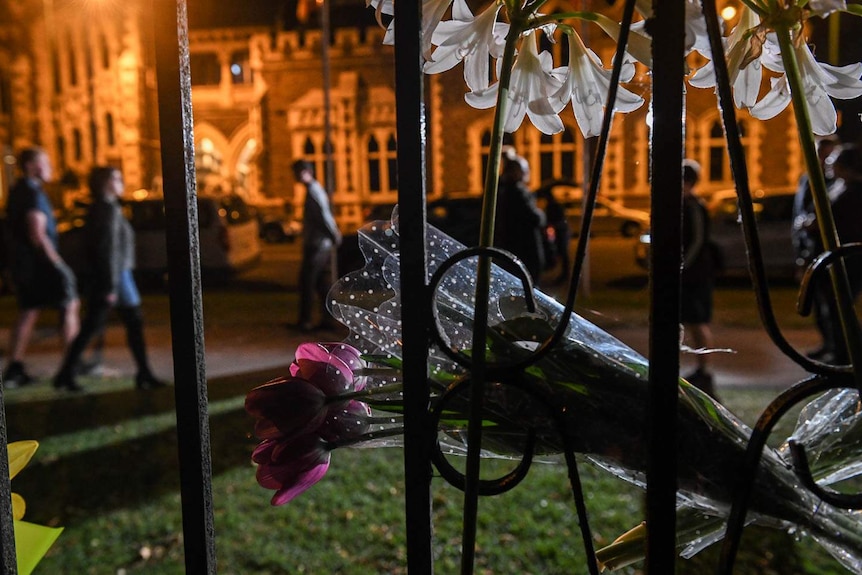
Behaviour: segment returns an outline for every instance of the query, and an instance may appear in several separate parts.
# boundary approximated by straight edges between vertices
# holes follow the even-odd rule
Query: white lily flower
[[[513,66],[507,100],[507,108],[503,131],[511,133],[519,128],[525,115],[529,117],[530,121],[542,132],[549,135],[563,131],[564,126],[551,103],[551,94],[558,90],[562,83],[554,76],[552,68],[553,64],[551,54],[546,51],[538,53],[534,30],[522,39],[520,51]],[[465,101],[474,108],[485,109],[493,107],[496,103],[499,81],[486,89],[465,94]]]
[[[449,6],[451,0],[423,0],[422,13],[423,54],[427,59],[431,53],[432,39],[433,34]],[[378,22],[381,22],[380,14],[394,15],[394,0],[366,0],[366,5],[374,7],[377,13]],[[383,45],[395,45],[395,23],[394,18],[388,25],[383,41]]]
[[[839,11],[846,11],[847,5],[845,0],[810,0],[808,7],[814,15],[824,18],[833,13]]]
[[[749,108],[755,105],[759,92],[762,79],[762,63],[759,57],[742,66],[750,52],[750,31],[761,23],[758,14],[744,6],[740,14],[740,20],[726,40],[726,53],[728,72],[733,90],[734,102],[737,108]],[[689,80],[690,85],[700,88],[714,87],[716,83],[714,64],[710,61],[698,70]],[[767,38],[767,43],[774,42],[774,38]]]
[[[454,0],[451,20],[440,22],[433,34],[432,41],[437,47],[424,67],[425,73],[432,74],[445,72],[464,60],[464,78],[470,91],[479,91],[488,88],[490,80],[489,58],[501,58],[505,42],[505,37],[509,29],[509,24],[496,21],[501,5],[495,3],[475,18],[464,0]]]
[[[645,32],[637,27],[631,26],[626,49],[627,54],[631,55],[634,59],[652,69],[652,39]],[[618,42],[621,28],[620,24],[601,14],[596,14],[594,22],[609,36]]]
[[[695,50],[709,58],[709,44],[705,19],[703,15],[702,8],[699,0],[685,0],[685,53]],[[653,16],[652,0],[636,0],[635,8],[646,19],[633,24],[632,29],[643,35],[648,36],[644,28],[646,20]]]
[[[862,63],[858,63],[839,67],[817,62],[807,45],[803,43],[794,47],[803,81],[804,97],[808,104],[814,134],[822,136],[834,133],[837,129],[837,114],[830,97],[841,99],[851,99],[862,95]],[[790,91],[785,77],[773,79],[771,91],[751,109],[751,115],[759,119],[770,119],[785,109],[790,100]]]
[[[570,100],[579,128],[586,139],[600,134],[604,108],[606,104],[612,71],[604,68],[598,56],[591,50],[586,47],[577,32],[569,35],[569,65],[554,71],[559,75],[564,75],[563,85],[552,96],[552,103],[558,113]],[[619,86],[614,109],[623,112],[629,112],[643,105],[643,98]],[[621,71],[620,82],[630,81],[636,69],[631,61],[627,59]]]

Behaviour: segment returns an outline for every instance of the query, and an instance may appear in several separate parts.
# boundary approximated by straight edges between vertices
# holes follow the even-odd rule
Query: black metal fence
[[[208,414],[203,342],[204,338],[198,249],[192,109],[185,0],[155,0],[152,5],[154,15],[162,158],[169,254],[171,316],[186,572],[195,575],[216,572]],[[683,32],[685,2],[655,2],[654,13],[648,24],[653,37],[663,38],[653,46],[653,116],[651,172],[652,184],[652,240],[650,325],[649,426],[642,432],[649,438],[647,506],[648,537],[646,571],[666,575],[675,571],[677,470],[676,451],[665,447],[677,443],[679,352],[678,345],[681,223],[680,218],[681,163],[684,155]],[[400,206],[401,281],[403,293],[430,293],[425,240],[425,137],[421,40],[421,1],[400,1],[397,6],[396,77],[399,202]],[[429,408],[430,394],[428,386],[415,385],[405,388],[405,449],[407,566],[411,574],[433,573],[431,502],[432,459],[436,434]],[[812,373],[838,376],[834,385],[817,376],[782,395],[759,423],[749,448],[749,466],[743,471],[752,482],[765,437],[775,419],[793,403],[830,387],[850,384],[852,369],[831,370],[799,359]],[[428,298],[417,298],[417,305],[405,301],[402,310],[404,379],[416,382],[426,381],[431,316],[423,304]],[[16,573],[4,411],[0,408],[0,489],[5,494],[0,510],[2,572]],[[747,233],[754,233],[742,149],[732,116],[725,118],[732,164],[740,190],[740,201]],[[735,550],[745,518],[747,487],[739,487],[722,558],[722,572],[732,572]],[[768,328],[775,342],[796,360],[799,356],[782,338],[771,315],[764,287],[756,284]],[[725,90],[720,92],[724,114],[732,114],[723,62],[718,58],[717,72]],[[717,39],[714,0],[703,1],[715,43]],[[754,236],[753,275],[756,282],[763,277]],[[601,172],[601,154],[593,174],[594,185]],[[469,515],[476,502],[466,498],[464,511]],[[629,1],[625,9],[629,22],[634,2]],[[840,505],[854,506],[857,500],[839,500]],[[462,572],[470,572],[473,564],[467,559]],[[572,566],[573,573],[583,570],[583,566]],[[723,52],[717,42],[713,53]]]

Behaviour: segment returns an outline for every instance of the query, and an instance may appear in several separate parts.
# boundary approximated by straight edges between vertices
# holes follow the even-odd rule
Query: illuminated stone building
[[[358,225],[367,206],[396,202],[395,157],[395,98],[392,47],[382,45],[383,32],[362,2],[332,1],[332,32],[328,55],[329,88],[324,87],[322,36],[314,13],[305,25],[297,21],[295,4],[252,0],[205,11],[200,3],[190,3],[190,50],[199,194],[237,191],[253,201],[282,197],[298,208],[302,205],[302,187],[295,184],[289,167],[297,157],[315,161],[320,180],[326,179],[326,132],[332,146],[331,187],[339,221],[344,229]],[[73,3],[69,0],[45,0],[39,10],[23,10],[16,17],[27,32],[26,50],[10,38],[15,28],[10,22],[0,23],[0,147],[5,153],[35,142],[46,148],[71,189],[95,163],[113,163],[122,168],[129,188],[159,189],[158,129],[151,24],[136,2]],[[426,77],[428,196],[480,194],[493,113],[467,107],[461,67],[443,74]],[[793,117],[786,111],[773,120],[761,123],[739,112],[752,189],[792,186],[803,169]],[[647,105],[628,115],[616,115],[602,179],[601,193],[640,206],[648,205],[649,182]],[[704,192],[733,187],[714,91],[687,87],[686,153],[704,165]],[[525,122],[511,141],[531,163],[533,188],[553,177],[584,181],[583,140],[569,108],[562,115],[567,131],[546,137]],[[611,62],[613,46],[594,28],[588,41],[606,64]],[[642,69],[629,87],[648,98],[649,77]],[[8,168],[0,184],[9,186]],[[562,43],[543,47],[559,51]]]

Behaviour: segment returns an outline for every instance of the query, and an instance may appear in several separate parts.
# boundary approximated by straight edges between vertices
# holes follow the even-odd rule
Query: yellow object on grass
[[[13,511],[17,567],[19,575],[29,575],[61,533],[64,528],[51,528],[22,521],[26,508],[24,499],[16,493],[11,493]],[[9,460],[10,479],[14,478],[27,464],[38,448],[38,442],[31,440],[10,443],[7,447]]]

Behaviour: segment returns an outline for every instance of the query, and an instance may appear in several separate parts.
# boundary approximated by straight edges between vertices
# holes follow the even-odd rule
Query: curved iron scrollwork
[[[566,427],[564,413],[548,394],[528,384],[516,374],[501,379],[497,384],[511,386],[520,390],[539,402],[553,422],[563,445],[563,451],[567,465],[569,481],[576,508],[590,575],[599,575],[599,570],[594,548],[587,510],[573,445],[573,441]],[[513,471],[497,479],[479,481],[479,494],[485,496],[499,495],[514,488],[526,477],[533,459],[535,444],[535,430],[527,429],[524,453],[519,463]],[[466,484],[466,477],[448,462],[438,440],[433,456],[433,462],[444,479],[455,487],[463,491]],[[462,378],[452,384],[438,400],[432,410],[432,417],[435,427],[439,426],[442,415],[449,402],[459,392],[470,387],[470,378]]]
[[[754,428],[746,450],[745,464],[735,489],[718,568],[720,573],[732,572],[758,467],[767,439],[779,420],[795,406],[813,396],[834,389],[855,388],[853,366],[837,366],[810,359],[794,347],[782,333],[773,310],[749,186],[745,155],[736,121],[729,77],[715,0],[702,0],[715,71],[717,91],[748,254],[749,270],[762,323],[771,340],[785,355],[812,375],[779,395],[763,412]],[[614,105],[635,5],[634,0],[626,0],[602,127],[592,165],[589,189],[585,192],[583,218],[563,314],[553,333],[529,352],[507,361],[485,361],[480,367],[484,384],[514,386],[542,404],[553,421],[562,442],[591,574],[598,573],[589,524],[571,438],[565,427],[563,415],[543,392],[528,385],[519,374],[538,361],[560,343],[568,326],[585,260],[590,230],[611,128]],[[521,280],[527,312],[534,312],[533,280],[522,263],[507,251],[492,247],[473,247],[462,251],[442,263],[429,280],[429,306],[431,317],[431,339],[448,358],[470,371],[474,365],[473,358],[448,344],[435,302],[435,294],[448,271],[468,258],[493,260]],[[843,508],[862,509],[862,495],[844,495],[821,487],[814,481],[802,444],[790,443],[795,471],[806,488],[826,502]],[[842,258],[862,254],[862,244],[850,244],[826,252],[810,265],[801,283],[798,310],[802,316],[811,311],[811,284],[822,279],[828,267]],[[478,481],[478,494],[484,496],[501,494],[513,488],[526,477],[533,459],[536,439],[534,430],[526,428],[524,448],[521,459],[512,471],[496,479]],[[432,459],[442,478],[463,491],[468,483],[467,477],[450,464],[439,441],[432,453]],[[456,381],[438,398],[431,412],[431,423],[437,428],[448,404],[456,395],[476,384],[468,375]]]
[[[744,151],[735,119],[728,71],[723,49],[715,0],[703,0],[703,10],[706,21],[717,81],[717,89],[733,175],[737,191],[739,207],[749,259],[749,270],[763,325],[775,345],[788,357],[807,371],[815,375],[793,386],[769,404],[757,422],[748,445],[745,465],[736,488],[722,548],[718,572],[729,575],[732,571],[741,538],[755,474],[768,437],[781,417],[793,407],[812,396],[834,389],[857,387],[849,376],[853,374],[854,366],[836,366],[812,360],[794,348],[781,332],[772,307],[749,187]],[[849,509],[862,507],[862,495],[843,495],[821,488],[812,478],[803,446],[797,443],[791,443],[795,472],[805,487],[828,503]],[[811,308],[811,294],[809,286],[825,274],[827,268],[839,258],[862,253],[860,244],[849,244],[823,254],[812,263],[802,281],[797,308],[800,314],[807,315]]]

